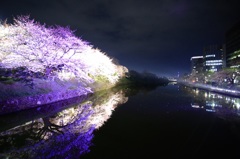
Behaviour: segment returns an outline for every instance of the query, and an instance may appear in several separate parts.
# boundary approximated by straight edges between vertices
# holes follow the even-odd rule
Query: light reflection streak
[[[237,113],[238,115],[240,111],[240,99],[234,97],[221,95],[210,91],[205,91],[197,89],[193,89],[186,87],[182,87],[184,90],[190,94],[194,94],[196,96],[193,96],[193,101],[191,105],[192,108],[203,108],[208,112],[214,112],[218,113],[223,111],[227,107],[232,110],[232,111]],[[235,90],[231,92],[236,92]],[[218,88],[216,89],[220,89],[222,88]],[[202,107],[199,105],[203,105]],[[229,107],[230,104],[230,108]]]
[[[207,112],[216,112],[216,110],[212,109],[206,109]]]

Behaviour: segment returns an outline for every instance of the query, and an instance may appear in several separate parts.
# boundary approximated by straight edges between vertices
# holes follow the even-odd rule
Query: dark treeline
[[[127,73],[126,74],[125,79],[121,80],[120,83],[121,84],[130,84],[136,86],[147,86],[151,87],[154,86],[165,85],[169,83],[169,80],[165,77],[159,77],[156,75],[152,73],[148,72],[144,72],[140,73],[136,71],[132,70],[131,70]]]

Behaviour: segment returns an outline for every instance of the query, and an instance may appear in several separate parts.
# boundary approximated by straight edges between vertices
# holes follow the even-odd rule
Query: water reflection
[[[91,145],[91,141],[93,137],[93,130],[94,130],[102,126],[110,117],[114,109],[120,104],[127,102],[128,99],[125,95],[126,91],[119,89],[113,89],[99,92],[80,104],[76,104],[68,108],[52,114],[43,109],[42,111],[38,109],[38,114],[32,114],[40,117],[35,119],[33,115],[31,120],[25,121],[27,117],[20,118],[13,120],[13,116],[8,117],[1,118],[0,127],[3,126],[5,130],[0,132],[0,158],[66,158],[77,158],[81,155],[88,152]],[[25,115],[17,114],[13,115],[17,117],[25,116],[26,112],[19,112],[24,114]],[[15,125],[22,122],[18,120],[23,120],[25,124]],[[7,119],[11,118],[8,123]],[[4,126],[5,125],[11,125],[9,126]]]
[[[129,133],[128,145],[121,144],[112,146],[112,142],[110,142],[112,149],[106,149],[114,153],[116,148],[120,150],[119,154],[123,154],[121,148],[126,146],[127,151],[133,147],[140,147],[147,152],[152,152],[149,145],[157,141],[165,146],[171,142],[171,153],[173,145],[180,145],[183,141],[183,134],[188,134],[193,128],[195,131],[196,125],[192,128],[192,123],[201,122],[201,131],[196,131],[204,134],[206,126],[203,124],[208,124],[212,116],[229,120],[234,118],[233,122],[226,122],[236,126],[230,128],[238,135],[238,124],[240,112],[240,99],[226,96],[214,93],[182,86],[176,86],[175,84],[164,88],[155,89],[157,87],[145,88],[134,87],[136,88],[123,87],[99,92],[88,98],[83,102],[79,102],[82,100],[69,100],[64,104],[61,102],[43,107],[4,116],[0,116],[0,158],[78,158],[83,154],[88,153],[92,144],[93,134],[94,130],[100,128],[111,116],[117,105],[128,102],[128,97],[135,96],[130,102],[125,105],[132,108],[124,111],[122,116],[126,117],[126,112],[135,117],[133,121],[131,117],[124,120],[132,124],[124,124],[123,128],[125,132],[129,132],[130,128],[135,131],[133,140],[133,133]],[[176,136],[175,132],[185,132],[183,133],[178,133],[178,137],[171,140],[172,136]],[[166,141],[160,136],[167,136],[170,135]],[[160,129],[150,125],[161,125]],[[196,137],[193,141],[198,141],[199,134]],[[202,111],[204,115],[209,114],[202,119]],[[105,144],[107,140],[100,139]],[[159,150],[156,145],[155,153]],[[109,131],[114,131],[115,126]],[[147,142],[146,146],[140,145]],[[139,99],[142,105],[139,107]],[[194,122],[186,122],[186,118],[190,121]],[[122,122],[122,118],[121,121],[117,121],[117,124]],[[144,96],[146,100],[141,100]],[[150,140],[145,136],[150,136]],[[220,131],[226,130],[229,132],[227,128]],[[145,131],[146,127],[150,129]],[[180,109],[183,111],[175,111]],[[169,133],[174,131],[174,134]],[[140,91],[142,93],[137,95]],[[187,111],[189,108],[191,112]],[[138,139],[140,141],[135,143]]]
[[[239,98],[228,96],[223,95],[212,92],[205,91],[197,88],[191,88],[183,86],[180,86],[180,89],[185,92],[189,94],[192,94],[192,101],[191,106],[194,108],[200,108],[204,109],[209,112],[224,113],[222,114],[229,112],[240,115],[240,98]]]

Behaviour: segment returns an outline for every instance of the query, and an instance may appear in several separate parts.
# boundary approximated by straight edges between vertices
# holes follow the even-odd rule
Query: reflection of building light
[[[200,93],[199,92],[198,88],[197,90],[196,88],[196,94]]]
[[[205,99],[208,95],[206,91],[204,95],[205,97]]]
[[[192,104],[190,105],[194,108],[200,108],[200,106],[196,104]]]
[[[207,112],[217,112],[213,109],[206,109]]]
[[[223,106],[217,103],[216,102],[218,101],[213,102],[215,101],[206,101],[206,106],[209,107],[221,107]]]
[[[240,104],[238,103],[236,103],[236,108],[239,109],[240,108]]]

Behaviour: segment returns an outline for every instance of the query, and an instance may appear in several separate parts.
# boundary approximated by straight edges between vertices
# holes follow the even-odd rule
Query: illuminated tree
[[[44,77],[53,80],[56,78],[67,80],[73,78],[88,84],[94,82],[94,77],[99,76],[103,76],[107,78],[109,82],[113,84],[117,82],[122,73],[118,73],[119,67],[121,71],[123,66],[118,66],[112,63],[112,59],[97,49],[95,49],[85,41],[78,37],[76,37],[69,27],[53,26],[48,27],[39,23],[29,19],[29,16],[20,16],[14,19],[14,24],[0,24],[0,67],[9,69],[24,68],[24,70],[32,73],[27,76],[36,77],[35,73],[40,73]]]
[[[212,80],[214,80],[218,82],[220,84],[226,82],[230,84],[231,85],[235,84],[235,81],[240,74],[239,69],[227,68],[225,69],[224,69],[218,72],[215,72],[212,77]]]

